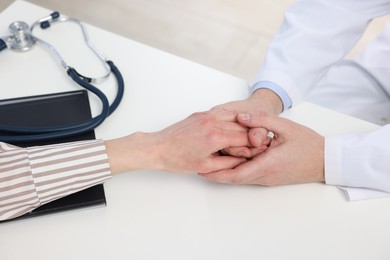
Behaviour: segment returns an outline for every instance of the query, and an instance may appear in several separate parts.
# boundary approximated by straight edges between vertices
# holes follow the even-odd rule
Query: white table
[[[342,193],[335,187],[319,184],[308,184],[268,188],[251,186],[233,186],[211,183],[195,176],[146,171],[141,171],[122,175],[105,183],[108,207],[69,212],[15,222],[0,224],[0,259],[197,259],[246,259],[390,259],[390,198],[356,202],[347,202]],[[215,105],[229,101],[243,98],[248,95],[247,85],[245,81],[169,54],[88,25],[91,39],[122,71],[126,84],[126,94],[117,112],[95,131],[100,138],[118,137],[138,130],[147,131],[157,130],[185,117],[195,111],[206,110]],[[73,90],[78,89],[44,49],[37,47],[32,51],[22,54],[5,51],[0,54],[0,99],[6,98]],[[376,128],[374,125],[305,103],[291,110],[286,116],[311,127],[324,135],[352,131],[369,131]],[[1,35],[7,34],[7,25],[16,20],[23,20],[30,23],[46,15],[51,11],[18,0],[0,15]],[[76,53],[67,60],[70,65],[79,65],[81,72],[99,74],[102,68],[83,48],[79,55],[80,37],[70,42],[68,32],[62,35],[60,26],[47,38],[52,41],[67,40],[68,47]],[[114,82],[111,78],[102,88],[112,96]],[[98,102],[91,96],[94,112],[98,111]],[[65,56],[71,52],[63,50]]]

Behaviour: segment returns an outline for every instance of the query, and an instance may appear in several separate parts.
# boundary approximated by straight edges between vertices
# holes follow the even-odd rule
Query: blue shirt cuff
[[[252,93],[259,89],[267,89],[271,90],[277,94],[280,98],[283,104],[283,110],[291,108],[292,104],[292,102],[289,96],[285,90],[283,88],[276,84],[268,81],[262,81],[255,83],[252,87]]]

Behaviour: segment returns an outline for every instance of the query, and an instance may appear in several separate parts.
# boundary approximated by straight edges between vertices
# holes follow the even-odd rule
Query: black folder
[[[16,126],[42,127],[43,126],[57,126],[77,123],[91,118],[91,113],[88,96],[85,90],[76,91],[34,96],[24,97],[4,100],[0,100],[0,124]],[[106,201],[103,183],[95,186],[44,205],[27,214],[16,219],[31,217],[47,214],[93,206],[106,206]],[[71,137],[48,142],[40,142],[18,143],[14,145],[23,147],[75,141],[95,139],[95,135],[94,130],[86,133]],[[7,134],[0,131],[0,135],[7,135]]]

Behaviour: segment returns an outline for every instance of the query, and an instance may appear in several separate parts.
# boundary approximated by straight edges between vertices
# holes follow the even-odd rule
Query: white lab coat
[[[375,77],[375,80],[357,66],[341,61],[356,43],[364,32],[371,20],[390,13],[390,0],[300,0],[291,6],[286,12],[284,21],[279,31],[270,44],[264,63],[256,77],[256,81],[270,81],[282,87],[292,100],[293,105],[303,100],[308,100],[333,109],[384,125],[390,120],[390,27],[387,27],[383,34],[360,54],[356,61]],[[350,187],[346,189],[350,199],[358,199],[390,195],[390,124],[375,132],[367,134],[349,134],[325,138],[325,175],[327,184]]]

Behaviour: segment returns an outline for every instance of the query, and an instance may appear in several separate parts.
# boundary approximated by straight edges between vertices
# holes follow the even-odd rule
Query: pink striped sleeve
[[[103,182],[111,177],[110,168],[104,142],[100,140],[87,141],[77,142],[26,148],[21,148],[13,146],[0,142],[0,220],[10,219],[24,214],[46,203],[87,188]]]

